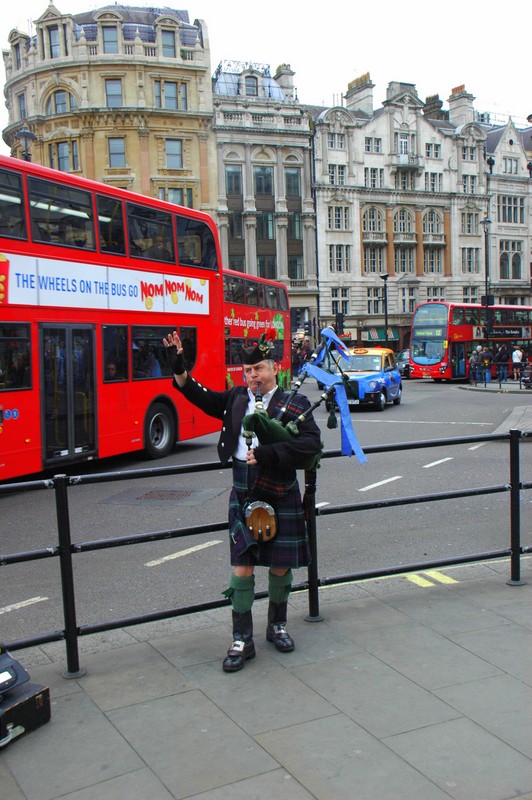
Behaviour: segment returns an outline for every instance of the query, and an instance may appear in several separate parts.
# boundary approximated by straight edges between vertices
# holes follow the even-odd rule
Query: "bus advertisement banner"
[[[0,257],[0,277],[3,297],[0,301],[0,307],[5,304],[14,305],[45,306],[131,311],[145,311],[162,312],[177,311],[181,314],[209,315],[210,310],[208,281],[201,279],[137,270],[51,259],[14,255]]]

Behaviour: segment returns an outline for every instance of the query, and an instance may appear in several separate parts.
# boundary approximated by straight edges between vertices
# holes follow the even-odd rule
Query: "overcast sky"
[[[402,4],[388,0],[377,2],[338,2],[330,6],[314,5],[296,0],[271,0],[260,5],[249,0],[196,0],[166,7],[187,9],[191,23],[199,18],[207,23],[210,41],[212,71],[224,59],[269,64],[273,74],[280,63],[289,63],[295,74],[294,82],[300,102],[319,105],[339,105],[349,82],[368,71],[374,84],[374,108],[382,105],[389,81],[414,82],[421,100],[432,94],[439,94],[445,105],[453,87],[463,84],[475,98],[475,109],[511,115],[517,123],[526,124],[526,117],[532,113],[532,94],[529,90],[529,48],[525,15],[517,7],[510,24],[500,6],[496,14],[486,3],[479,0],[450,0],[437,4],[413,0]],[[14,28],[33,33],[31,22],[46,12],[47,0],[23,0],[20,11],[10,3],[3,7],[0,19],[0,39],[3,50],[7,48],[9,32]],[[57,0],[55,6],[61,12],[75,13],[103,7],[106,3],[81,0]],[[0,128],[7,125],[7,110],[1,103]],[[153,7],[155,3],[140,2],[126,4]],[[1,64],[2,86],[6,72]],[[8,152],[2,141],[1,152]]]

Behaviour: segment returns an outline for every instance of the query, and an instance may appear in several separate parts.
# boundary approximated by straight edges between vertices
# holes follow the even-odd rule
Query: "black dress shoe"
[[[272,642],[279,652],[290,652],[294,650],[295,645],[294,641],[287,631],[285,622],[277,622],[275,623],[269,623],[266,632],[266,637],[267,641]]]
[[[235,639],[225,658],[223,662],[223,670],[227,672],[235,672],[241,670],[244,666],[246,660],[254,658],[256,654],[255,648],[253,640],[246,641]]]

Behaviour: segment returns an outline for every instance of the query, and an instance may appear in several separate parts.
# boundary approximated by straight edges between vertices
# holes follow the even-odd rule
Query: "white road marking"
[[[485,446],[486,442],[482,442],[468,448],[468,450],[472,451],[478,449],[483,446]]]
[[[218,544],[222,543],[222,540],[213,540],[203,544],[188,548],[155,560],[144,563],[148,567],[157,566],[165,562],[182,557]]]
[[[328,501],[323,501],[316,504],[316,508],[318,508],[326,506],[330,504]]]
[[[50,598],[38,596],[33,598],[23,601],[2,607],[0,607],[0,615],[29,606],[36,603],[46,601]]]
[[[422,467],[426,469],[441,464],[454,459],[451,457],[447,457],[424,465]]]
[[[367,491],[397,480],[402,478],[402,476],[395,476],[384,480],[358,489],[359,492],[363,492]]]

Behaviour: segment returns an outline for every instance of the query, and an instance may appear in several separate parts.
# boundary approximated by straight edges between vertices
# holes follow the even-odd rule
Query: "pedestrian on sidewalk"
[[[508,381],[509,363],[509,353],[506,345],[504,342],[499,348],[494,359],[497,366],[498,378],[500,383]]]
[[[261,445],[256,438],[246,441],[242,429],[242,419],[261,406],[271,419],[280,414],[290,396],[277,386],[278,364],[275,360],[273,344],[274,332],[268,339],[268,330],[254,347],[241,348],[243,366],[247,387],[237,386],[225,391],[215,391],[199,384],[185,369],[180,338],[175,330],[164,339],[168,361],[174,377],[174,386],[188,400],[207,414],[223,421],[217,451],[223,465],[233,460],[233,485],[229,501],[230,558],[233,569],[229,587],[224,594],[232,600],[233,641],[223,662],[223,671],[234,672],[243,668],[246,660],[254,657],[252,606],[254,599],[254,571],[256,566],[268,567],[268,593],[269,601],[266,637],[281,653],[293,651],[295,644],[287,629],[287,604],[292,582],[292,569],[308,566],[310,555],[303,506],[296,470],[315,453],[317,459],[321,451],[321,433],[310,412],[300,424],[298,434],[285,441]],[[246,521],[251,501],[263,502],[275,512],[276,534],[267,541],[256,541]],[[282,421],[294,421],[311,407],[304,395],[297,393],[291,398]]]
[[[513,349],[512,356],[513,378],[514,382],[520,380],[522,369],[523,353],[519,346],[515,345]]]

